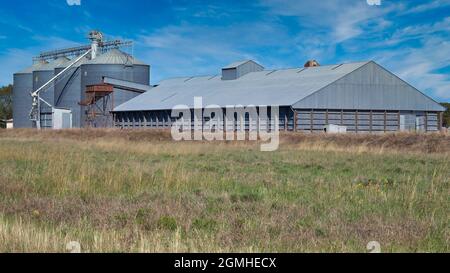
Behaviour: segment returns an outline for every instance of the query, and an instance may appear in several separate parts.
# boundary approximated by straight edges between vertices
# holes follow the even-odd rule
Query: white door
[[[406,129],[406,125],[405,123],[406,119],[405,115],[401,115],[400,118],[400,131],[405,131]]]

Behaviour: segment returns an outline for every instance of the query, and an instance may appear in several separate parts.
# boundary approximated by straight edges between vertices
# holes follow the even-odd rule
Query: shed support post
[[[386,134],[387,130],[387,112],[385,109],[384,116],[384,131]]]
[[[285,117],[284,120],[284,131],[288,131],[288,115],[286,112],[284,116]],[[249,125],[249,129],[251,127],[250,123]]]
[[[294,124],[293,131],[296,132],[298,131],[298,124],[297,126],[298,120],[298,112],[295,110],[293,110],[294,116]]]
[[[111,120],[111,124],[109,124],[110,126],[110,128],[115,128],[116,125],[115,120],[114,113],[111,112],[110,114]]]
[[[173,123],[172,122],[171,115],[170,111],[166,111],[166,114],[168,119],[169,127],[172,127]]]
[[[428,112],[425,112],[425,132],[428,132]]]
[[[445,113],[441,112],[438,114],[438,127],[439,131],[442,131],[443,127],[443,114]]]
[[[147,119],[146,112],[142,112],[143,127],[145,127],[143,128],[147,127]]]

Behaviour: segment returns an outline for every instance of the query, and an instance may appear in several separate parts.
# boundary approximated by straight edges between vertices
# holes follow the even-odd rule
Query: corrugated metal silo
[[[85,99],[85,94],[84,92],[87,85],[91,85],[101,83],[104,77],[106,77],[133,82],[141,84],[149,85],[150,79],[150,66],[145,64],[142,62],[137,60],[125,53],[117,49],[113,49],[99,56],[95,59],[81,65],[81,87],[82,91],[81,93],[82,99]],[[114,98],[115,105],[119,105],[139,94],[128,92],[125,94],[118,94]],[[79,118],[74,116],[74,121],[79,119],[79,124],[73,125],[82,127],[84,126],[85,116],[85,112],[81,111]]]
[[[64,67],[69,64],[70,59],[63,57],[61,57],[47,64],[41,66],[33,71],[33,91],[35,91],[46,83],[55,76],[54,72],[55,68],[60,67]],[[49,88],[40,92],[40,97],[54,106],[54,83]]]
[[[33,91],[33,71],[38,70],[42,67],[48,64],[47,62],[39,62],[21,71],[14,74],[13,91],[13,116],[14,128],[32,128],[33,126],[29,116],[31,108],[32,100],[30,93]]]
[[[33,91],[37,90],[49,81],[54,75],[54,69],[59,66],[65,66],[70,60],[65,57],[60,57],[46,64],[41,66],[33,71]],[[51,107],[45,103],[41,103],[41,128],[52,128],[52,107]],[[52,106],[54,106],[54,84],[51,84],[48,88],[41,91],[40,94],[40,98],[47,102]]]
[[[86,58],[80,62],[73,68],[69,69],[66,76],[55,85],[55,99],[56,107],[61,108],[66,108],[72,110],[72,117],[73,127],[84,127],[86,117],[83,108],[80,104],[85,98],[86,85],[93,85],[101,83],[104,77],[106,77],[138,83],[148,85],[150,81],[150,66],[133,58],[125,53],[117,49],[113,49],[99,56],[92,60]],[[114,98],[114,104],[118,105],[138,95],[138,93],[128,92],[119,92]],[[63,68],[56,68],[54,73],[59,73]]]
[[[81,87],[81,66],[90,60],[86,57],[79,62],[67,71],[63,76],[55,85],[54,99],[56,107],[69,109],[72,111],[72,115],[73,127],[80,127],[80,122],[79,117],[81,112],[79,103],[82,98],[82,93],[84,92]],[[55,70],[55,75],[61,72],[65,67],[57,67]]]
[[[64,67],[68,65],[71,60],[65,57],[61,57],[54,60],[47,64],[41,66],[33,71],[33,91],[35,91],[41,87],[51,79],[54,75],[55,68],[60,67]],[[42,127],[51,127],[51,120],[52,108],[44,103],[41,103],[41,115]],[[40,97],[47,102],[52,106],[55,106],[54,95],[54,84],[51,84],[48,88],[40,92]],[[44,116],[50,116],[47,118]],[[46,122],[48,119],[48,123]]]

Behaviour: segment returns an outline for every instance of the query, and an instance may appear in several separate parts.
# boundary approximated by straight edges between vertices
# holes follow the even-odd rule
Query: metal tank
[[[65,57],[61,57],[49,63],[38,68],[33,71],[33,92],[39,88],[49,81],[54,75],[55,68],[60,67],[65,68],[71,60]],[[40,94],[40,97],[52,105],[54,105],[54,85],[50,85],[50,86],[47,90],[43,90]]]
[[[33,91],[33,72],[40,69],[49,63],[41,61],[25,69],[14,74],[13,87],[13,118],[14,128],[33,128],[33,124],[30,120],[30,116],[29,116],[31,108],[32,100],[30,93]]]
[[[73,127],[84,127],[86,118],[85,109],[79,103],[86,99],[85,93],[87,85],[93,85],[102,83],[103,77],[107,77],[142,84],[149,85],[150,79],[150,66],[133,58],[129,55],[117,49],[113,49],[98,56],[92,60],[82,62],[78,67],[71,69],[69,76],[65,80],[61,81],[57,84],[55,95],[57,95],[56,106],[60,108],[67,108],[72,110],[72,117]],[[138,95],[138,93],[130,92],[124,94],[121,92],[114,97],[114,104],[117,106]]]
[[[90,60],[86,57],[79,62],[74,66],[67,71],[64,76],[55,83],[54,100],[56,108],[70,109],[72,112],[72,127],[79,127],[79,119],[76,119],[76,117],[80,116],[80,106],[79,104],[82,98],[81,96],[82,92],[81,85],[81,65],[89,61]],[[56,67],[54,73],[56,75],[61,72],[65,67]]]
[[[41,66],[33,71],[33,91],[35,91],[41,87],[46,83],[52,78],[54,77],[54,71],[56,67],[66,67],[69,63],[71,59],[64,57],[60,57],[47,64]],[[41,103],[41,127],[46,128],[52,128],[52,109],[55,105],[54,98],[54,85],[52,84],[45,90],[40,93],[40,97],[52,106],[52,107],[44,103]]]

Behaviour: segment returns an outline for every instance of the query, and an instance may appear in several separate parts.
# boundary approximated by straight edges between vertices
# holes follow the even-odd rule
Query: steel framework
[[[112,127],[114,123],[112,112],[114,108],[114,89],[112,85],[106,84],[99,84],[95,85],[90,85],[86,87],[86,98],[79,105],[86,107],[86,127],[97,128],[101,128]]]
[[[78,47],[56,50],[45,52],[40,53],[40,55],[33,58],[33,62],[36,63],[40,61],[46,61],[53,60],[59,57],[69,57],[78,56],[84,53],[91,48],[92,44]],[[113,41],[100,42],[98,46],[101,53],[104,53],[112,49],[116,49],[122,47],[133,46],[133,41],[111,40]]]

